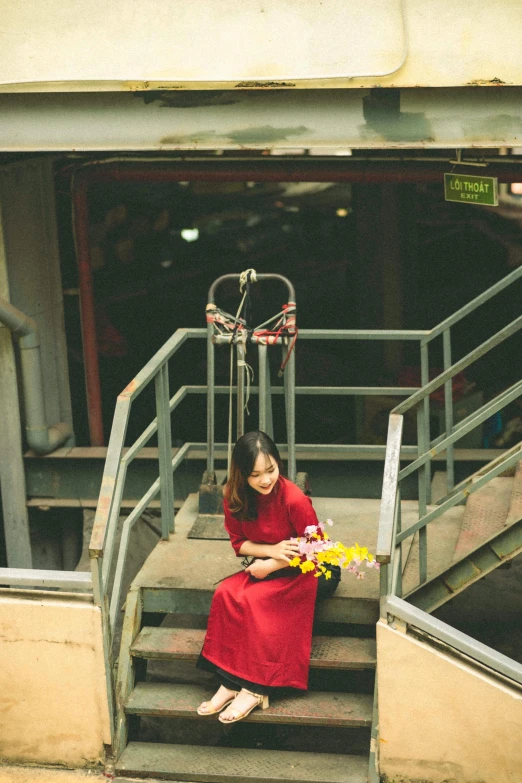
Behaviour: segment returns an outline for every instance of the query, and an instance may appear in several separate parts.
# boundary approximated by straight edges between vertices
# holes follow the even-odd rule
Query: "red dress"
[[[242,679],[268,686],[307,689],[313,620],[318,579],[309,573],[303,575],[299,569],[292,569],[289,574],[270,580],[257,580],[244,571],[225,579],[215,591],[209,616],[207,632],[202,652],[204,658],[225,671]],[[273,544],[303,534],[307,525],[316,525],[318,521],[310,499],[295,485],[281,476],[270,494],[256,496],[258,517],[255,521],[240,522],[232,516],[225,499],[225,526],[237,555],[242,544],[247,540],[263,544]]]

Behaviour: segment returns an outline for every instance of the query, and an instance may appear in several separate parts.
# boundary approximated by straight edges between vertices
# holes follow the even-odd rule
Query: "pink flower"
[[[315,525],[310,525],[305,528],[304,533],[305,536],[310,536],[316,533],[317,531],[317,526]]]

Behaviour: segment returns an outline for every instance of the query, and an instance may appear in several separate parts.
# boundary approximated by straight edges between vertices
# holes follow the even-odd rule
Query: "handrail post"
[[[210,479],[214,471],[215,422],[215,349],[213,339],[214,326],[210,321],[207,325],[207,477]]]
[[[246,345],[240,338],[236,343],[237,359],[237,436],[238,440],[244,434],[245,428],[245,377]],[[234,350],[232,345],[231,350]]]
[[[273,438],[273,428],[272,407],[270,374],[270,368],[268,358],[268,350],[266,345],[259,343],[258,348],[259,376],[259,429]]]
[[[428,462],[420,467],[418,473],[418,499],[419,519],[425,516],[427,508],[428,496],[428,488],[427,484],[429,479]],[[429,441],[426,443],[425,412],[425,405],[421,401],[417,407],[417,428],[418,452],[419,458],[427,450]],[[420,584],[424,583],[427,578],[427,529],[425,525],[419,531],[419,572]]]
[[[446,437],[452,434],[454,425],[453,418],[453,380],[451,377],[444,385],[445,413],[445,425]],[[454,466],[454,449],[453,444],[448,446],[446,453],[446,468],[447,476],[446,478],[447,490],[448,495],[453,488],[455,483]],[[443,332],[443,350],[444,370],[448,370],[452,364],[451,338],[450,327]]]
[[[403,566],[402,547],[402,543],[398,543],[398,550],[395,551],[395,555],[398,559],[398,566],[396,586],[396,594],[398,597],[402,597],[402,574]],[[398,484],[397,491],[396,529],[396,534],[402,532],[402,523],[401,500],[401,493],[400,484]]]
[[[288,476],[291,481],[295,481],[296,473],[296,451],[295,446],[296,438],[295,399],[296,395],[295,390],[295,349],[290,348],[289,343],[292,338],[287,338],[287,343],[283,345],[283,361],[287,361],[284,372],[284,380],[285,402],[287,427],[288,465]]]
[[[428,342],[421,342],[420,348],[421,360],[421,386],[424,387],[429,383],[429,365]],[[424,414],[423,437],[424,445],[423,452],[429,448],[430,440],[430,398],[428,394],[424,399],[423,403],[424,407]],[[431,503],[431,466],[428,462],[426,466],[426,502]]]
[[[162,526],[162,538],[168,540],[170,532],[174,532],[174,496],[173,479],[171,466],[172,456],[172,446],[171,423],[169,400],[169,384],[168,365],[165,361],[161,366],[155,378],[156,404],[156,409],[158,425],[158,438],[161,510]]]

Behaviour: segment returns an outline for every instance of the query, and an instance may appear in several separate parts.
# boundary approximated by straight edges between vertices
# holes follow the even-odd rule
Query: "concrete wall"
[[[21,591],[0,589],[0,758],[5,762],[51,764],[80,767],[98,763],[103,759],[104,744],[110,744],[110,727],[103,656],[100,611],[87,596],[36,591]]]
[[[437,783],[518,783],[522,776],[522,692],[488,675],[486,671],[454,658],[380,622],[377,627],[377,641],[379,694],[380,768],[392,782],[407,780]]]

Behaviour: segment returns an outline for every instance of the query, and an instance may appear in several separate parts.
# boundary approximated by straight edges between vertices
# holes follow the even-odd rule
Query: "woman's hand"
[[[299,548],[297,542],[290,540],[285,540],[276,544],[270,545],[266,547],[271,557],[277,560],[283,560],[287,563],[299,553]]]
[[[287,563],[282,560],[277,560],[273,558],[266,559],[258,559],[244,570],[257,579],[263,579],[271,573],[287,567]]]
[[[249,566],[244,570],[249,574],[257,579],[263,579],[270,573],[274,570],[276,570],[274,566],[277,565],[273,559],[262,560],[264,559],[257,559]]]

